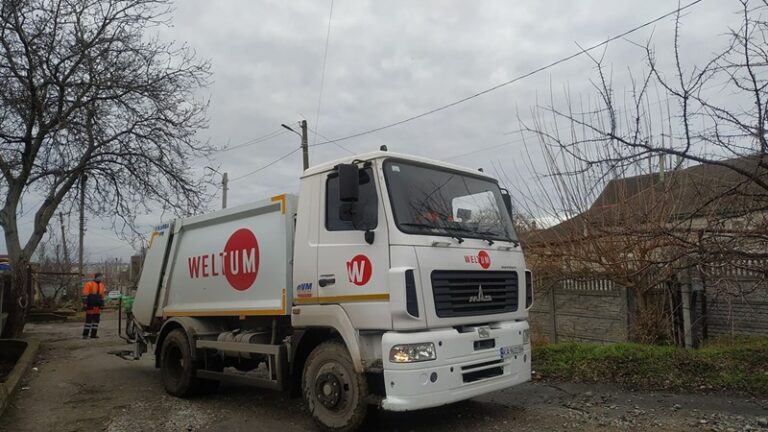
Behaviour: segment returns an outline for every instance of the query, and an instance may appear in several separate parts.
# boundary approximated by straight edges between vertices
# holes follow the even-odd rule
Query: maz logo
[[[470,296],[469,301],[469,303],[479,303],[490,302],[493,300],[491,295],[484,295],[482,287],[482,285],[478,285],[478,291],[477,295]]]

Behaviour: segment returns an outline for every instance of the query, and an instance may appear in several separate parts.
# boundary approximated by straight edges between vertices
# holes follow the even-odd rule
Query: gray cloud
[[[529,71],[578,50],[575,41],[586,47],[675,9],[677,2],[658,0],[639,2],[598,0],[564,1],[364,1],[336,0],[334,7],[319,129],[320,134],[333,138],[390,123],[463,97]],[[321,69],[330,2],[324,1],[228,1],[186,0],[176,3],[172,28],[162,30],[162,36],[191,44],[201,57],[212,60],[215,81],[205,96],[211,97],[210,128],[200,134],[217,145],[236,145],[278,129],[281,123],[291,123],[306,117],[313,129],[320,89]],[[341,143],[354,151],[369,151],[385,143],[392,150],[442,159],[515,140],[518,114],[525,117],[538,100],[549,99],[550,87],[559,93],[566,85],[573,93],[586,92],[595,70],[587,58],[579,58],[447,111],[395,128]],[[738,22],[736,1],[702,1],[687,13],[683,25],[683,53],[688,62],[701,62],[726,41],[722,35]],[[231,184],[230,205],[241,204],[280,192],[297,190],[301,159],[299,152],[263,171]],[[213,162],[235,178],[261,167],[298,146],[300,138],[289,133],[262,143],[215,155]],[[455,164],[490,168],[492,159],[510,167],[520,167],[521,146],[520,142],[450,160]],[[617,86],[626,81],[626,70],[642,67],[642,51],[625,40],[609,45],[605,59],[613,65]],[[669,64],[673,22],[669,19],[627,38],[643,44],[652,34],[663,64]],[[128,256],[130,247],[113,249],[121,243],[94,236],[88,246],[92,256]],[[313,164],[343,156],[346,152],[332,144],[312,148],[310,159]],[[141,222],[161,221],[160,215],[147,215]],[[201,167],[212,162],[200,161]]]

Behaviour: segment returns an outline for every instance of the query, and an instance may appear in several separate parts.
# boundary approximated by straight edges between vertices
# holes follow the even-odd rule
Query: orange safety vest
[[[86,314],[100,314],[100,306],[103,301],[106,291],[104,284],[101,282],[89,281],[84,284],[82,292],[82,296],[87,307]]]

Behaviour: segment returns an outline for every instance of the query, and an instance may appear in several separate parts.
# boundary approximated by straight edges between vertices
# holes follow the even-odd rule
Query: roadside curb
[[[40,346],[40,342],[36,340],[0,339],[0,347],[6,344],[25,349],[17,361],[13,369],[8,376],[5,382],[0,383],[0,414],[1,416],[13,396],[20,386],[23,378],[32,365],[35,359]]]

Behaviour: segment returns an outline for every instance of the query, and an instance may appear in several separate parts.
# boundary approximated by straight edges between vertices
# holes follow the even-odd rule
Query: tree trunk
[[[31,298],[30,294],[31,286],[28,273],[28,262],[24,259],[12,259],[9,254],[9,260],[11,264],[11,277],[10,290],[7,303],[8,310],[3,311],[8,313],[8,317],[0,337],[5,338],[17,338],[21,336],[27,319]]]
[[[702,340],[708,340],[708,324],[707,301],[707,280],[705,274],[701,271],[701,282],[702,286],[701,297],[701,304],[702,326]]]
[[[20,244],[15,216],[8,217],[6,212],[4,230],[10,268],[10,289],[6,294],[8,298],[6,302],[8,316],[0,338],[17,338],[21,336],[27,319],[31,298],[31,281],[29,275],[29,260]]]
[[[694,348],[692,310],[691,287],[690,282],[684,282],[682,283],[678,283],[680,295],[682,323],[683,335],[682,333],[683,345],[686,348]]]

